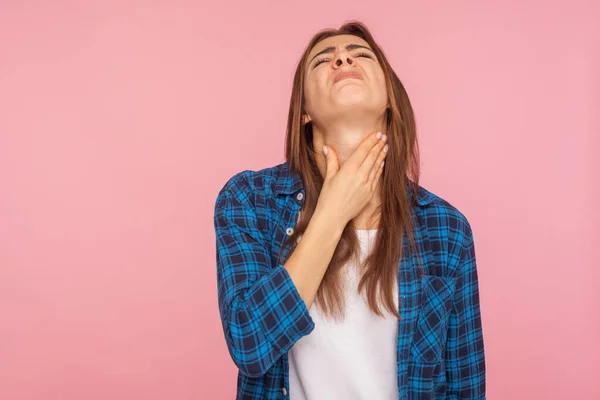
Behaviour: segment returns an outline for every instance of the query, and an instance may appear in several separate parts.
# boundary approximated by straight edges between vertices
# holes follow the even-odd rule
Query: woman
[[[239,370],[237,399],[454,399],[485,400],[485,362],[473,236],[469,222],[455,207],[418,184],[419,164],[415,120],[407,93],[367,28],[359,22],[349,22],[337,30],[321,31],[311,40],[300,60],[295,74],[289,112],[286,141],[286,162],[260,171],[245,170],[232,176],[219,192],[215,206],[219,308],[228,349]]]

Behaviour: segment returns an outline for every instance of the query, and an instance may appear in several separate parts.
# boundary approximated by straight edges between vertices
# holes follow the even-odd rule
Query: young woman
[[[367,28],[362,23],[353,21],[336,30],[321,31],[311,39],[296,69],[291,97],[286,138],[286,162],[258,171],[245,170],[228,179],[216,198],[214,221],[216,234],[219,307],[226,342],[233,361],[239,369],[237,399],[350,400],[422,399],[485,400],[485,361],[473,234],[467,218],[447,201],[418,185],[419,161],[414,113],[405,89]]]

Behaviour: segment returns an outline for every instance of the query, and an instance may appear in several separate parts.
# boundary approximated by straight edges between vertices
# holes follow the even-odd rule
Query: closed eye
[[[368,58],[373,59],[373,58],[370,54],[362,52],[360,52],[355,54],[355,57],[364,57]],[[318,58],[313,66],[316,67],[322,63],[322,62],[331,61],[327,58]]]

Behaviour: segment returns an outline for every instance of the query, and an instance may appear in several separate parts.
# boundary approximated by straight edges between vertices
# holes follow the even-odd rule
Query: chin
[[[383,108],[385,108],[385,103],[382,107],[382,105],[372,101],[371,99],[365,99],[364,96],[360,96],[345,96],[337,101],[336,104],[337,107],[351,109],[358,111],[370,111],[374,112]]]
[[[352,106],[359,105],[366,106],[373,101],[367,97],[362,91],[345,91],[338,94],[335,99],[334,103],[339,106]]]

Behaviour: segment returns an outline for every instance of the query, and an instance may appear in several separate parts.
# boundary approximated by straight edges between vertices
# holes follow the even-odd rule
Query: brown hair
[[[312,140],[313,135],[311,122],[304,123],[304,95],[303,91],[305,68],[310,51],[317,43],[326,38],[343,34],[355,35],[368,43],[375,54],[385,76],[389,102],[385,120],[389,147],[384,170],[380,179],[382,183],[381,204],[377,211],[381,217],[373,250],[366,258],[362,276],[358,288],[359,292],[365,289],[370,310],[383,317],[378,301],[397,318],[401,318],[393,298],[399,294],[393,285],[397,279],[398,266],[402,256],[402,239],[405,232],[416,253],[410,209],[416,205],[419,171],[419,156],[414,113],[405,88],[389,64],[384,54],[365,25],[357,21],[349,21],[336,30],[328,29],[320,31],[311,39],[298,64],[294,77],[289,110],[285,148],[285,158],[291,171],[298,173],[302,178],[306,193],[301,215],[292,235],[288,236],[282,248],[286,248],[290,243],[295,247],[298,236],[304,233],[314,212],[324,180],[317,166]],[[346,226],[315,297],[315,301],[327,316],[343,317],[344,302],[343,287],[340,278],[343,265],[359,252],[359,241],[351,220]],[[412,203],[408,195],[406,178],[410,175],[412,182]]]

